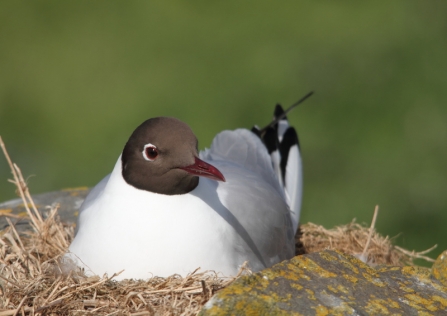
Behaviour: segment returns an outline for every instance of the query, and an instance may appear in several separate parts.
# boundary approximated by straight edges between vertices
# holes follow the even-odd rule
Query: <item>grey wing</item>
[[[230,217],[234,215],[234,219],[226,218],[228,222],[233,221],[232,225],[241,238],[241,253],[245,252],[243,248],[249,246],[260,264],[252,269],[257,270],[292,257],[294,253],[294,228],[292,223],[290,210],[287,204],[284,191],[273,169],[271,158],[266,148],[260,139],[250,131],[245,129],[239,129],[234,131],[223,131],[214,138],[211,148],[201,153],[201,158],[206,160],[213,164],[222,171],[227,180],[224,186],[225,193],[223,197],[223,203],[231,212]]]
[[[268,267],[283,260],[292,258],[294,254],[294,232],[290,214],[290,210],[284,198],[273,189],[271,185],[259,179],[257,175],[236,167],[232,167],[223,162],[218,162],[214,165],[224,173],[228,182],[218,188],[218,194],[220,189],[224,190],[226,194],[219,194],[222,202],[230,212],[223,216],[238,234],[240,240],[234,244],[235,249],[243,255],[250,249],[253,254],[251,264],[256,263],[250,267],[255,271]]]
[[[271,185],[281,196],[285,197],[284,190],[278,180],[273,169],[272,162],[266,148],[260,139],[250,131],[246,129],[238,129],[233,131],[224,131],[220,133],[214,138],[210,149],[201,152],[200,157],[205,160],[230,162],[240,166],[245,170],[248,170],[260,176],[263,180]]]

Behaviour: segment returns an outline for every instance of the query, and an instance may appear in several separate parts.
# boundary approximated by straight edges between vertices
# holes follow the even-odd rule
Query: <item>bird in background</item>
[[[213,270],[226,276],[235,275],[246,260],[253,271],[259,271],[283,260],[292,258],[295,253],[295,235],[299,222],[302,194],[302,165],[297,132],[288,123],[286,113],[313,93],[309,93],[285,112],[280,105],[276,106],[272,122],[264,128],[225,130],[216,135],[209,149],[199,152],[197,139],[188,125],[175,118],[159,117],[146,120],[132,133],[116,163],[114,170],[93,188],[81,207],[75,237],[65,258],[83,269],[87,274],[110,275],[125,270],[116,279],[147,279],[153,276],[165,277],[174,274],[187,275],[199,267],[203,270]]]

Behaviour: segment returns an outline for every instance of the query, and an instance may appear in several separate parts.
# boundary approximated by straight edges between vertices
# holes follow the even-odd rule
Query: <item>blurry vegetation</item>
[[[67,2],[45,1],[7,1],[0,3],[0,132],[13,158],[28,176],[32,192],[37,193],[79,186],[92,186],[111,170],[127,138],[136,126],[151,116],[174,116],[188,123],[198,136],[201,148],[209,145],[214,135],[221,130],[267,123],[276,102],[289,105],[312,89],[317,93],[289,116],[292,124],[298,128],[304,156],[305,186],[302,222],[311,221],[329,227],[350,222],[355,216],[358,222],[370,222],[375,204],[382,208],[376,226],[383,235],[399,236],[397,243],[407,248],[421,250],[438,243],[434,256],[447,247],[447,21],[447,1],[398,0],[390,2],[327,1],[313,2],[228,1],[224,2],[87,1]],[[14,198],[14,187],[5,180],[11,176],[4,159],[0,157],[0,201]]]

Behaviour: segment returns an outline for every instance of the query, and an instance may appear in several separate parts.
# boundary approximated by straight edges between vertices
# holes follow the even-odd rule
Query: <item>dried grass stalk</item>
[[[345,225],[337,226],[331,229],[327,229],[320,225],[309,223],[301,226],[302,234],[302,241],[307,253],[317,252],[327,249],[336,249],[348,254],[354,255],[363,261],[373,265],[378,265],[382,264],[399,266],[408,265],[414,265],[414,259],[422,259],[431,262],[435,261],[431,258],[424,255],[437,247],[436,245],[429,249],[421,252],[409,251],[397,246],[393,245],[392,241],[388,236],[384,237],[375,231],[373,225],[369,228],[356,223],[355,219],[350,223]]]

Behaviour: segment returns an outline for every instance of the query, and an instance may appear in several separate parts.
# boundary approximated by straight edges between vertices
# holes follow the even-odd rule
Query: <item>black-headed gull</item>
[[[89,274],[111,274],[124,270],[116,279],[134,278],[146,279],[152,276],[186,275],[199,267],[203,270],[213,270],[227,276],[235,275],[242,264],[247,260],[252,270],[257,271],[294,256],[294,238],[299,220],[302,191],[302,169],[297,135],[294,128],[290,127],[281,106],[276,106],[274,123],[265,129],[240,129],[220,132],[214,139],[210,148],[198,153],[197,139],[188,125],[174,118],[164,117],[152,118],[141,124],[130,137],[112,172],[94,187],[82,205],[78,221],[77,232],[67,255]]]

